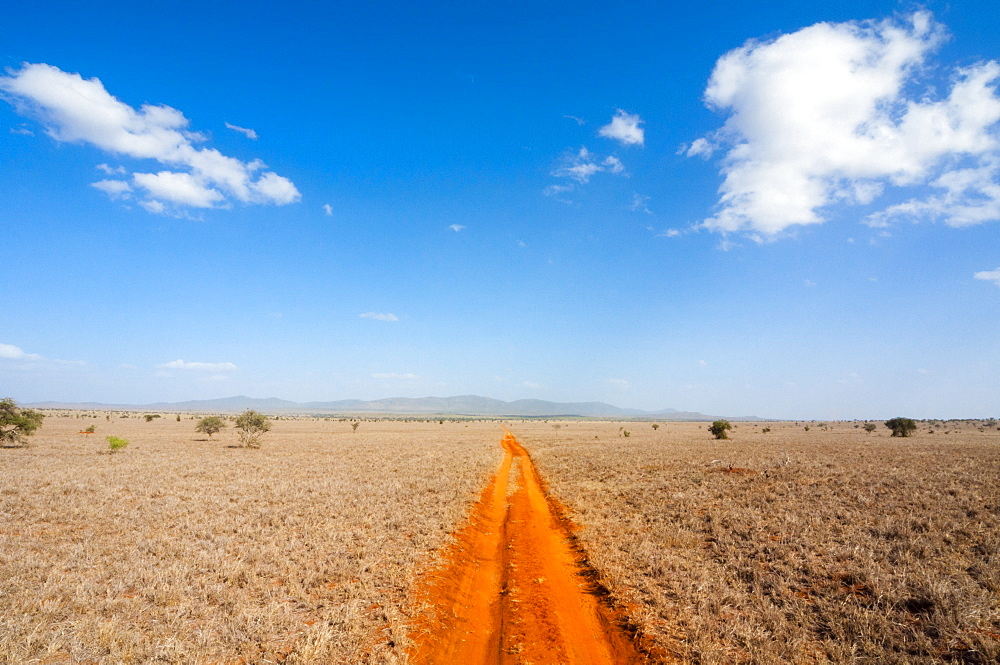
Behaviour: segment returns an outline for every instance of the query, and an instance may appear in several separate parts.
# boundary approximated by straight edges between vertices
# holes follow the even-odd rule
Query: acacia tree
[[[917,425],[915,421],[909,418],[898,417],[885,421],[885,426],[893,431],[891,437],[908,437],[917,430]]]
[[[196,426],[196,432],[205,433],[211,438],[213,434],[220,431],[227,426],[220,416],[208,416],[201,419]]]
[[[16,445],[27,446],[28,442],[26,438],[41,426],[44,416],[41,412],[28,409],[19,408],[12,398],[6,398],[0,401],[0,445]]]
[[[728,439],[727,431],[732,429],[731,425],[728,421],[723,419],[714,421],[708,429],[716,439]]]
[[[242,446],[250,448],[260,448],[260,437],[271,429],[271,422],[266,416],[255,411],[248,409],[237,418],[235,426],[239,433],[239,438]]]

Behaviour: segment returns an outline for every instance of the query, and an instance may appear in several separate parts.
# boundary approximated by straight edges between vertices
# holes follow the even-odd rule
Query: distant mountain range
[[[583,402],[565,403],[526,399],[509,402],[475,395],[411,398],[398,397],[367,401],[363,400],[347,400],[302,403],[273,398],[264,399],[241,396],[207,400],[198,400],[170,403],[163,402],[138,405],[117,404],[44,402],[26,405],[35,408],[94,410],[166,411],[172,412],[227,413],[251,409],[270,414],[360,415],[365,414],[400,415],[434,415],[607,418],[635,418],[680,421],[710,421],[720,417],[671,409],[653,412],[622,408],[601,402]],[[733,417],[729,420],[762,420],[753,416]]]

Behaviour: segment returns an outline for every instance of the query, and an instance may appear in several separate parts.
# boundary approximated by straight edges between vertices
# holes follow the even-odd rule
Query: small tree
[[[360,423],[356,421],[351,423],[352,431],[356,432],[360,424]]]
[[[732,429],[731,424],[726,420],[718,420],[713,422],[709,428],[710,434],[711,432],[716,439],[729,439],[727,431]]]
[[[26,437],[32,435],[41,425],[45,415],[35,410],[19,408],[12,398],[6,398],[0,401],[0,445],[15,445],[28,446]]]
[[[655,423],[653,424],[652,425],[652,429],[654,429],[654,431],[658,430],[659,426],[660,425]]]
[[[130,444],[127,440],[114,436],[109,436],[105,438],[109,445],[109,449],[111,453],[113,453],[123,449]]]
[[[227,426],[220,416],[207,416],[199,421],[196,426],[196,432],[205,433],[211,438],[213,434],[218,432]]]
[[[870,434],[875,431],[876,427],[877,426],[873,423],[866,423],[863,427],[863,428],[865,432]]]
[[[255,411],[248,409],[241,414],[236,420],[236,429],[239,430],[239,438],[242,445],[249,448],[260,448],[260,437],[265,433],[271,429],[271,422],[266,416]]]
[[[885,426],[892,430],[892,437],[907,437],[917,430],[916,422],[910,418],[896,417],[885,422]]]

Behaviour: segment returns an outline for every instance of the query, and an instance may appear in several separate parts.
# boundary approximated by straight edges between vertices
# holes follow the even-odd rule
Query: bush
[[[659,425],[654,423],[653,425],[652,423],[652,429],[654,429],[654,431],[658,430],[659,426]]]
[[[6,398],[0,401],[0,445],[14,445],[27,446],[28,442],[25,437],[32,435],[41,425],[45,415],[35,410],[19,408],[12,398]]]
[[[892,437],[907,437],[917,430],[916,422],[910,418],[896,417],[885,422],[885,426],[892,430]]]
[[[113,453],[125,448],[130,443],[126,440],[115,436],[109,436],[105,438],[109,445],[110,451]]]
[[[876,427],[876,425],[872,423],[866,423],[863,427],[864,431],[870,434],[871,433],[875,431]]]
[[[161,417],[160,415],[156,414],[146,414],[144,417],[146,422],[151,422],[155,419],[157,419]]]
[[[205,433],[211,438],[213,434],[218,432],[222,429],[226,427],[225,421],[218,416],[209,416],[201,419],[197,424],[195,428],[196,432]]]
[[[255,411],[248,409],[241,414],[236,420],[236,429],[239,430],[239,438],[242,446],[250,448],[260,448],[260,437],[265,433],[271,429],[271,422],[266,416]]]
[[[732,429],[731,424],[726,420],[715,420],[708,429],[715,438],[719,440],[724,439],[729,439],[727,431]]]

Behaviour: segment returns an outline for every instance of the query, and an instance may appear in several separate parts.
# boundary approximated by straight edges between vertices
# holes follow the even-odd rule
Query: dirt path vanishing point
[[[611,610],[600,601],[582,552],[574,547],[569,524],[545,492],[542,481],[527,452],[508,430],[501,441],[505,454],[500,467],[474,507],[469,524],[456,534],[456,541],[444,551],[444,565],[428,574],[418,585],[417,600],[427,608],[415,621],[410,634],[414,642],[408,657],[413,665],[550,665],[632,665],[645,662],[626,631],[620,628]]]

